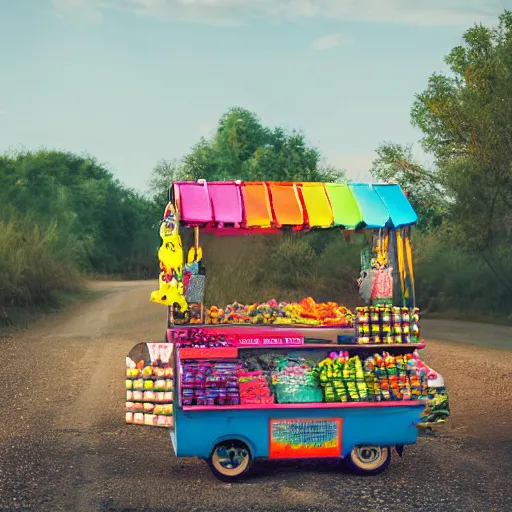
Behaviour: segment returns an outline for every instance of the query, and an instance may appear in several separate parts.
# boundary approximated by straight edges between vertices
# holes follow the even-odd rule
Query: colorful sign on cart
[[[333,419],[270,419],[270,458],[280,459],[317,458],[332,458],[341,457],[342,449],[342,418]]]
[[[234,340],[237,346],[258,346],[281,345],[292,346],[303,345],[304,341],[304,337],[240,337]]]

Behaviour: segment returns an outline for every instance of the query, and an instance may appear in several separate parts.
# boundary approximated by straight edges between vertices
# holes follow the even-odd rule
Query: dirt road
[[[166,512],[209,511],[412,511],[434,512],[455,511],[512,511],[510,476],[512,469],[512,352],[444,340],[442,327],[431,326],[434,338],[424,356],[446,378],[450,393],[454,417],[440,437],[421,438],[416,446],[406,448],[405,459],[395,459],[387,472],[375,478],[357,478],[332,465],[305,463],[300,464],[258,463],[250,480],[232,487],[214,480],[204,463],[191,459],[175,459],[165,430],[124,425],[124,357],[138,341],[162,340],[166,311],[147,300],[154,283],[134,282],[128,283],[96,283],[94,287],[112,290],[93,302],[81,305],[48,319],[19,334],[0,341],[0,359],[4,365],[1,392],[3,409],[0,425],[0,510],[103,512],[138,511]],[[474,326],[457,324],[456,331],[462,336],[477,337]],[[503,337],[499,327],[484,326],[488,337],[494,332]]]

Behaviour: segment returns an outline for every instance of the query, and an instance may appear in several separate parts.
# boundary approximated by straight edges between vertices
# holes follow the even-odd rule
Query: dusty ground
[[[512,511],[511,473],[512,469],[512,351],[491,349],[504,341],[512,347],[512,329],[455,322],[423,322],[424,335],[434,339],[424,353],[426,360],[446,378],[454,416],[439,437],[422,437],[416,445],[406,448],[405,459],[395,459],[387,472],[374,478],[357,478],[332,465],[312,464],[257,463],[251,478],[243,484],[228,486],[212,478],[205,464],[193,459],[175,459],[165,430],[124,425],[124,357],[136,342],[162,339],[165,322],[165,309],[148,303],[148,295],[155,283],[95,283],[95,287],[113,291],[95,301],[51,317],[26,331],[0,341],[0,357],[3,367],[0,436],[0,510],[104,512],[123,511],[181,512],[194,511],[405,511],[439,512],[450,511]]]

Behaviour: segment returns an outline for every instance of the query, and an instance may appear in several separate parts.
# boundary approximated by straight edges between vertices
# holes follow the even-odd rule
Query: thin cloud
[[[362,182],[374,180],[369,172],[372,167],[372,163],[376,156],[375,154],[345,154],[343,155],[333,155],[327,158],[328,163],[340,169],[343,169],[347,171],[347,176],[352,180],[356,182],[360,181]]]
[[[311,45],[314,50],[320,51],[324,51],[342,46],[347,46],[353,44],[353,39],[349,37],[340,35],[339,33],[335,33],[331,34],[328,34],[317,39],[313,41],[312,45]]]
[[[270,0],[53,0],[54,9],[69,14],[80,13],[91,18],[97,18],[102,10],[111,8],[129,11],[135,14],[174,20],[210,24],[238,24],[253,20],[266,20],[272,22],[290,21],[307,19],[351,21],[400,24],[415,26],[446,26],[467,27],[476,22],[493,23],[511,0]]]
[[[101,20],[101,3],[97,0],[52,0],[53,11],[59,15],[63,15],[67,17],[72,17],[94,22]]]
[[[208,136],[212,134],[214,130],[214,126],[210,123],[204,122],[199,125],[199,134],[204,137]]]

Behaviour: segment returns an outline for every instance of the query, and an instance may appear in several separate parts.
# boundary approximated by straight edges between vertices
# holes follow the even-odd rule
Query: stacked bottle
[[[419,342],[419,308],[410,309],[406,308],[383,306],[371,306],[369,307],[360,307],[356,308],[355,324],[355,333],[358,344],[398,344],[415,342]]]

